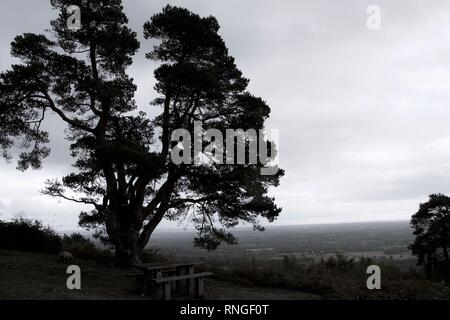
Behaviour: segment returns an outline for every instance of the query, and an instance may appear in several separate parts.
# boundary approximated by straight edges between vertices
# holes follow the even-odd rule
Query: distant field
[[[412,258],[407,247],[413,238],[408,221],[401,222],[363,223],[348,224],[288,226],[268,226],[264,232],[254,231],[250,229],[237,229],[233,232],[239,239],[238,245],[223,245],[213,252],[208,252],[193,247],[192,240],[195,236],[194,232],[176,231],[161,231],[154,234],[151,240],[151,247],[180,256],[193,257],[203,257],[207,259],[230,259],[257,256],[258,258],[279,259],[286,255],[291,255],[299,258],[312,259],[333,255],[337,253],[356,258],[361,256],[382,259],[407,260]]]
[[[250,228],[238,228],[232,231],[237,237],[239,241],[237,245],[221,245],[217,250],[209,252],[193,247],[193,240],[196,232],[181,229],[163,230],[156,230],[150,241],[149,248],[156,249],[165,254],[181,257],[203,258],[207,260],[226,261],[230,262],[244,258],[272,259],[276,260],[281,259],[286,255],[293,256],[302,261],[310,262],[322,258],[326,258],[338,254],[357,259],[362,256],[382,260],[393,260],[403,264],[414,265],[414,259],[407,247],[413,240],[412,231],[408,221],[392,222],[356,223],[340,224],[284,226],[268,226],[264,232],[255,231]]]

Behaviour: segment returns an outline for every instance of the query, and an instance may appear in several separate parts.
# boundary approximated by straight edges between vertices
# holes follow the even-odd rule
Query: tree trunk
[[[117,235],[114,242],[115,246],[115,260],[117,267],[127,268],[131,268],[135,264],[142,263],[142,251],[138,245],[138,237],[139,233],[138,230],[129,229]]]
[[[124,268],[130,268],[135,264],[142,263],[142,249],[138,246],[139,234],[141,226],[133,220],[133,216],[132,212],[124,212],[121,212],[121,219],[117,219],[117,215],[110,214],[105,222],[107,233],[115,248],[115,262],[116,266]]]
[[[123,205],[118,209],[111,208],[109,212],[106,216],[105,222],[106,230],[115,247],[115,251],[116,265],[125,268],[130,268],[135,264],[142,263],[142,255],[151,235],[163,218],[166,211],[168,203],[170,199],[170,191],[162,196],[158,209],[150,221],[144,226],[145,217],[142,213],[142,203],[135,203],[132,205]],[[144,197],[140,198],[143,202]],[[174,182],[172,181],[172,187]]]

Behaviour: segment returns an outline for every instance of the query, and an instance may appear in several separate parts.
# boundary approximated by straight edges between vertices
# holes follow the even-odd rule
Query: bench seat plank
[[[203,262],[195,261],[194,262],[190,262],[170,263],[153,263],[139,264],[135,264],[134,267],[141,269],[147,270],[148,271],[161,269],[172,268],[185,267],[199,265],[203,264]]]
[[[165,277],[153,279],[153,281],[157,283],[161,283],[175,281],[190,279],[194,279],[196,278],[212,276],[214,274],[210,272],[200,272],[202,273],[197,273],[182,275],[177,276]]]

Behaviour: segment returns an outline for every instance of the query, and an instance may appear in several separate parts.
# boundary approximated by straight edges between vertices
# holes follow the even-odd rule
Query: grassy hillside
[[[56,256],[52,255],[15,251],[0,250],[0,300],[19,299],[87,299],[91,300],[120,299],[152,299],[147,296],[141,296],[135,293],[135,286],[134,279],[126,277],[127,271],[111,267],[104,263],[100,263],[90,260],[82,260],[76,259],[73,263],[80,266],[82,273],[82,290],[67,290],[66,283],[66,265],[57,262]],[[207,279],[206,284],[206,298],[216,300],[242,299],[265,300],[287,299],[291,300],[320,299],[318,295],[295,291],[260,287],[253,285],[244,285],[218,279]]]

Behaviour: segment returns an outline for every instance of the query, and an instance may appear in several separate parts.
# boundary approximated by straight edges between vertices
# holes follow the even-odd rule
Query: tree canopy
[[[213,16],[202,17],[183,8],[167,6],[159,13],[153,15],[144,25],[144,37],[157,42],[152,51],[146,54],[147,58],[160,63],[154,73],[157,82],[154,89],[159,95],[147,108],[135,104],[134,95],[137,88],[127,70],[140,46],[136,33],[130,29],[120,0],[95,1],[83,0],[51,0],[51,5],[60,11],[58,17],[51,23],[52,29],[49,35],[28,33],[16,37],[12,43],[11,54],[22,61],[0,75],[0,149],[5,158],[12,159],[11,148],[16,145],[24,149],[18,160],[19,170],[42,168],[44,158],[50,154],[50,138],[43,122],[51,113],[68,126],[66,137],[70,142],[70,152],[74,160],[74,171],[61,179],[49,180],[44,194],[92,206],[92,210],[80,213],[80,225],[105,231],[106,238],[115,246],[117,259],[122,266],[139,261],[142,251],[156,227],[164,218],[173,220],[186,219],[195,225],[198,232],[195,245],[214,250],[222,241],[233,243],[237,240],[226,230],[243,222],[251,223],[255,229],[263,230],[258,221],[262,217],[272,222],[282,211],[268,194],[269,188],[277,186],[284,171],[277,168],[274,175],[260,175],[263,163],[236,165],[205,164],[177,165],[171,161],[171,152],[178,142],[170,141],[174,130],[182,128],[192,133],[194,121],[201,121],[205,129],[214,128],[223,133],[228,129],[263,129],[271,110],[265,101],[247,91],[249,80],[242,75],[219,33],[219,24]],[[65,9],[70,5],[80,6],[82,21],[80,30],[68,30],[67,23],[70,13]],[[152,117],[146,112],[156,108],[160,115]]]

